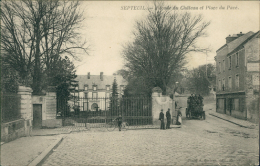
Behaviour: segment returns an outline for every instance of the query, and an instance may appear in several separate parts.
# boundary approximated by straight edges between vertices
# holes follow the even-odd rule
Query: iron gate
[[[77,126],[100,127],[104,127],[105,125],[121,115],[124,122],[127,122],[131,126],[135,127],[139,126],[152,125],[152,113],[151,98],[147,97],[127,97],[117,98],[119,97],[111,98],[113,97],[107,98],[81,98],[77,97],[66,101],[67,102],[58,100],[57,105],[58,115],[60,115],[60,118],[63,118],[63,126]]]

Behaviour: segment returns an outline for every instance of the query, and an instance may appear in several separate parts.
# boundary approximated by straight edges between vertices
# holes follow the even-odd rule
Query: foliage
[[[191,73],[188,79],[188,86],[191,93],[201,94],[204,95],[208,95],[209,93],[209,87],[211,86],[215,86],[216,78],[215,70],[215,66],[211,64],[206,64],[208,65],[203,65],[196,68],[189,72]],[[207,66],[207,70],[206,69]],[[207,73],[205,72],[207,71]]]
[[[165,94],[167,87],[175,73],[178,73],[185,63],[185,58],[188,53],[193,52],[206,51],[206,49],[198,47],[196,43],[197,39],[205,35],[205,29],[209,26],[210,22],[203,22],[203,19],[201,15],[192,16],[190,12],[182,13],[175,11],[167,10],[163,2],[154,2],[154,7],[148,9],[148,15],[143,20],[137,21],[136,20],[134,34],[134,41],[128,43],[124,46],[123,55],[126,62],[125,67],[130,76],[129,78],[137,79],[141,78],[145,81],[144,85],[148,85],[148,89],[158,86],[163,90],[163,94]]]
[[[114,79],[112,86],[112,96],[110,98],[110,107],[111,115],[113,115],[118,116],[119,106],[118,90],[118,85],[116,81],[116,79]]]
[[[70,88],[72,84],[72,80],[76,78],[75,69],[74,64],[70,61],[68,57],[63,58],[65,59],[59,59],[57,62],[57,64],[53,70],[51,77],[49,77],[51,84],[52,85],[56,87],[57,100],[58,108],[57,112],[62,112],[63,115],[68,115],[68,113],[71,110],[63,107],[68,107],[68,102],[70,98]],[[63,112],[65,109],[67,112]]]
[[[115,98],[116,97],[117,99],[118,95],[118,85],[116,81],[116,79],[114,79],[112,86],[112,97]]]
[[[8,64],[17,72],[22,81],[22,84],[32,86],[34,93],[40,93],[43,88],[50,84],[48,77],[52,77],[53,72],[57,72],[53,70],[53,69],[65,55],[69,56],[70,58],[77,59],[75,52],[76,49],[80,49],[86,52],[85,42],[81,42],[80,34],[76,32],[84,18],[79,9],[80,2],[74,1],[63,1],[53,0],[47,1],[37,0],[33,1],[29,0],[18,1],[10,0],[11,1],[4,0],[1,5],[1,15],[2,27],[1,40],[2,60]],[[30,80],[31,77],[33,79],[32,84],[25,80]]]
[[[9,67],[9,65],[5,63],[2,64],[1,77],[1,86],[2,84],[1,88],[2,92],[8,92],[17,93],[18,91],[19,81],[19,77],[16,72],[16,71]]]

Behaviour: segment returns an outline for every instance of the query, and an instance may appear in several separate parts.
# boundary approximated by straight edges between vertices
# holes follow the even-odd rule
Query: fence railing
[[[3,123],[13,121],[21,118],[20,106],[21,104],[21,96],[17,94],[9,94],[4,93],[3,95],[2,93],[1,110],[1,119]]]
[[[139,97],[140,98],[134,97],[127,97],[119,98],[115,97],[105,98],[81,98],[77,97],[67,101],[67,102],[62,101],[58,101],[58,103],[67,103],[67,106],[61,105],[57,104],[58,110],[62,110],[62,117],[70,117],[70,122],[74,121],[76,123],[106,123],[111,121],[120,115],[121,115],[124,121],[128,122],[129,125],[142,125],[151,124],[152,122],[151,98]]]

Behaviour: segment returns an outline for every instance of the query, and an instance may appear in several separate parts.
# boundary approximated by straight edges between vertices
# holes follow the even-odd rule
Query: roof
[[[223,48],[227,46],[227,44],[225,44],[222,46],[217,50],[215,51],[217,52]]]
[[[224,48],[224,47],[228,47],[228,55],[232,52],[238,47],[242,44],[240,43],[242,43],[250,37],[255,34],[255,33],[251,31],[247,33],[228,43],[225,44],[216,51],[217,52]],[[237,37],[233,35],[232,37]]]
[[[79,88],[80,89],[84,89],[84,85],[92,86],[93,85],[97,85],[98,89],[106,89],[106,85],[112,85],[114,81],[114,77],[116,77],[116,81],[118,85],[118,86],[123,85],[127,85],[126,79],[125,81],[121,75],[112,76],[114,75],[103,75],[103,81],[101,81],[100,76],[101,75],[90,75],[90,79],[88,79],[88,75],[78,75],[75,79],[77,82],[78,80]]]
[[[259,35],[259,31],[250,36],[239,45],[237,47],[227,54],[228,55],[230,55],[238,51],[243,48],[244,45],[253,38],[258,35]]]

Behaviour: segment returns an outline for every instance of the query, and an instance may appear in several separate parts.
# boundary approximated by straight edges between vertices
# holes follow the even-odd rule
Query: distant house
[[[109,98],[111,97],[112,91],[112,85],[115,79],[117,83],[117,87],[120,98],[123,95],[124,91],[123,91],[127,83],[123,78],[122,76],[118,75],[104,75],[103,72],[100,72],[100,75],[90,75],[90,71],[87,75],[79,75],[75,78],[76,84],[74,89],[71,93],[71,95],[75,97],[77,99],[73,101],[73,105],[78,105],[80,109],[80,111],[90,111],[103,110],[107,110],[109,106]]]
[[[216,84],[217,88],[216,95],[216,111],[222,113],[230,115],[237,118],[246,119],[258,122],[259,118],[259,31],[255,33],[251,31],[245,34],[241,33],[226,37],[226,44],[224,45],[216,51],[217,54],[215,58],[217,70],[216,71]]]

